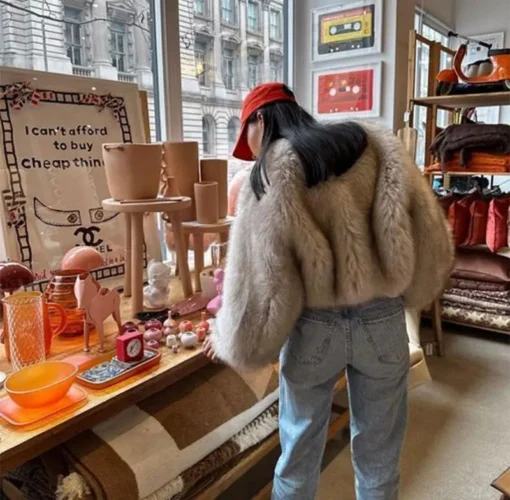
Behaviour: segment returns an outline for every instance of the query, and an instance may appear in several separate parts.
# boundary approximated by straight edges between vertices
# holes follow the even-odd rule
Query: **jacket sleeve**
[[[241,370],[257,369],[277,360],[279,352],[292,330],[302,310],[304,302],[304,288],[292,246],[291,208],[286,204],[286,197],[273,183],[260,201],[255,200],[247,179],[240,192],[237,216],[231,232],[225,272],[222,307],[219,312],[212,340],[216,355],[226,364]]]
[[[444,213],[431,189],[418,169],[414,167],[412,177],[414,188],[411,203],[411,213],[415,251],[416,255],[415,268],[411,283],[405,293],[404,298],[407,306],[419,310],[429,306],[443,291],[453,266],[455,251],[450,229]]]

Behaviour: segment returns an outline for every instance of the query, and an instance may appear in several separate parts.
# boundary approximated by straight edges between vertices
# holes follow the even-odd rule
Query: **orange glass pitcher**
[[[44,340],[44,345],[45,355],[48,356],[50,351],[53,337],[60,335],[66,327],[67,323],[67,314],[64,308],[59,304],[48,302],[40,292],[19,292],[3,300],[4,334],[3,340],[5,345],[6,358],[11,361],[8,319],[9,312],[9,308],[14,309],[21,300],[33,298],[35,302],[39,297],[42,301],[42,316]],[[50,312],[53,317],[58,319],[53,326],[50,320]]]

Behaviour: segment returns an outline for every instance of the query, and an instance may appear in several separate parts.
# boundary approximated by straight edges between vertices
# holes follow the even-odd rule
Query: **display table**
[[[165,213],[171,222],[174,234],[176,252],[180,268],[179,276],[181,280],[184,296],[189,298],[193,293],[187,258],[187,254],[180,212],[191,205],[191,199],[183,196],[181,201],[162,199],[153,201],[123,202],[111,199],[103,200],[102,205],[106,211],[119,212],[124,213],[125,221],[125,274],[124,295],[129,298],[132,294],[132,316],[143,310],[143,247],[144,243],[143,232],[143,213]]]
[[[162,359],[160,364],[151,370],[132,377],[123,382],[102,390],[85,389],[89,396],[82,407],[70,409],[68,413],[61,413],[43,420],[33,427],[15,427],[0,419],[0,470],[4,473],[14,467],[18,466],[61,443],[80,432],[91,427],[131,405],[136,403],[191,374],[208,364],[207,358],[201,353],[201,349],[187,350],[183,349],[177,354],[172,354],[168,348],[162,348]],[[56,360],[65,358],[74,354],[83,353],[83,336],[72,338],[54,338],[50,358]],[[115,349],[116,325],[110,318],[105,324],[106,337],[105,350],[112,353]],[[0,370],[9,373],[11,368],[5,357],[4,346],[0,344]],[[130,318],[129,300],[123,299],[121,313],[124,322]],[[91,337],[91,355],[97,354],[98,335],[94,333]],[[6,396],[5,390],[1,389],[0,397]],[[193,319],[199,320],[199,316]]]
[[[193,235],[193,243],[195,264],[194,283],[196,292],[201,291],[200,274],[204,267],[204,235],[209,234],[218,234],[220,238],[220,242],[224,243],[228,241],[230,229],[235,217],[228,216],[224,219],[220,219],[216,224],[202,224],[197,221],[192,221],[182,222],[182,230],[188,247],[189,242],[189,236]],[[182,268],[181,265],[181,260],[178,255],[179,276]],[[177,235],[173,222],[171,228],[175,238]]]

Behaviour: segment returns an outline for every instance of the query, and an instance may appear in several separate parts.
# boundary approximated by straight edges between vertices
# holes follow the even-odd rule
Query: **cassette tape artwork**
[[[314,60],[328,59],[335,57],[350,57],[365,54],[381,52],[381,6],[379,0],[372,0],[368,2],[352,3],[333,8],[319,9],[313,12]]]
[[[317,118],[328,119],[334,119],[354,117],[379,117],[380,110],[381,63],[370,64],[314,73],[314,114]]]

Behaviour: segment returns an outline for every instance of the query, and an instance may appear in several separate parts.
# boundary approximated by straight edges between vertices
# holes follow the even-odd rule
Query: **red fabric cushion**
[[[450,193],[446,195],[438,197],[438,201],[444,211],[446,216],[448,216],[449,209],[452,204],[461,198],[457,195],[455,195]]]
[[[469,209],[471,204],[477,197],[471,195],[454,202],[450,207],[448,211],[448,219],[452,228],[453,238],[456,246],[462,246],[467,240],[469,235],[470,215],[470,211]]]
[[[487,224],[486,239],[487,246],[492,252],[497,253],[499,250],[507,245],[508,231],[507,224],[508,212],[510,205],[510,197],[499,197],[492,200],[489,207]]]
[[[479,199],[472,202],[470,206],[470,219],[468,232],[468,236],[465,243],[466,246],[482,245],[486,243],[487,224],[489,207],[490,203],[488,200],[483,200]]]

